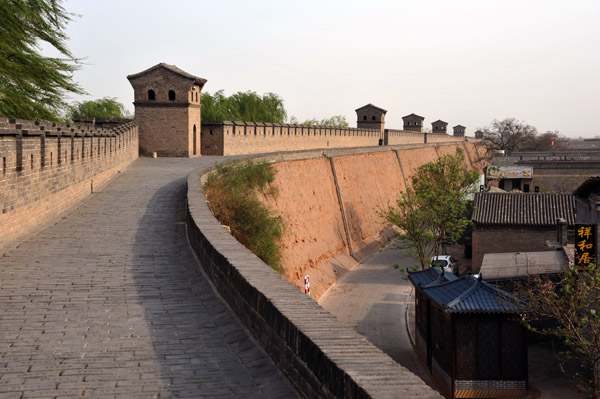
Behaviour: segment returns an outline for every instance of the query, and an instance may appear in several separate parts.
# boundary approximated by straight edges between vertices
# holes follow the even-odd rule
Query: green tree
[[[478,173],[467,166],[464,153],[460,148],[454,155],[445,155],[432,162],[427,163],[417,168],[411,180],[412,185],[402,192],[394,205],[388,205],[387,209],[381,210],[380,215],[387,221],[399,228],[399,237],[407,240],[410,249],[423,268],[427,265],[432,256],[438,254],[439,247],[444,243],[455,243],[471,221],[467,218],[468,202],[465,197],[478,179]]]
[[[296,124],[309,125],[329,126],[336,127],[348,127],[349,125],[344,115],[335,115],[331,117],[319,120],[315,118],[304,120],[306,121],[300,122],[294,115],[290,119],[290,123]]]
[[[116,98],[105,97],[101,99],[81,102],[78,102],[68,107],[67,117],[70,121],[77,117],[100,118],[123,118],[129,116],[123,104],[117,101]]]
[[[537,277],[531,284],[520,289],[521,298],[525,304],[526,312],[524,323],[530,329],[542,334],[556,337],[565,343],[569,350],[559,354],[562,358],[578,360],[585,372],[581,375],[577,375],[581,389],[590,393],[590,397],[600,399],[600,269],[592,264],[588,270],[582,271],[568,269],[559,281],[554,281],[547,278]],[[555,320],[557,324],[550,327],[537,327],[536,320]]]
[[[219,90],[213,95],[207,92],[203,93],[201,97],[202,105],[202,118],[205,120],[226,120],[277,123],[283,123],[287,117],[287,113],[284,107],[283,100],[276,93],[266,93],[261,96],[256,93],[251,91],[235,93],[228,97],[223,94],[223,90]]]
[[[71,17],[62,6],[60,0],[7,0],[0,3],[0,116],[24,119],[60,121],[62,112],[67,107],[64,99],[65,93],[82,93],[82,89],[72,79],[73,72],[78,69],[79,63],[66,46],[67,39],[64,30]],[[63,58],[47,57],[40,54],[42,44],[51,45]]]

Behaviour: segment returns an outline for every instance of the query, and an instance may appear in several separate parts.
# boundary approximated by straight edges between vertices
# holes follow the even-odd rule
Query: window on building
[[[176,97],[175,94],[176,93],[172,90],[169,90],[168,95],[169,102],[170,101],[174,101]]]
[[[363,117],[363,120],[367,121],[365,120],[367,120],[367,116],[365,114]]]
[[[373,114],[372,119],[374,122],[376,119],[376,118]]]
[[[148,100],[150,101],[154,101],[155,99],[155,94],[154,90],[148,90]]]

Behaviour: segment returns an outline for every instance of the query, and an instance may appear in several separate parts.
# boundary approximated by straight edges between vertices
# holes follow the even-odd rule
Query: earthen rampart
[[[0,118],[0,227],[0,248],[26,234],[45,222],[59,215],[71,206],[91,193],[98,190],[122,168],[128,165],[138,157],[138,127],[136,122],[130,121],[110,129],[95,129],[90,126],[68,126],[51,123]]]

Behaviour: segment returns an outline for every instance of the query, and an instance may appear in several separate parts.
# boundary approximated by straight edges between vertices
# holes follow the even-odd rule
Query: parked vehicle
[[[454,274],[458,276],[458,260],[450,255],[439,255],[433,257],[429,266],[433,266],[442,268],[445,272]]]

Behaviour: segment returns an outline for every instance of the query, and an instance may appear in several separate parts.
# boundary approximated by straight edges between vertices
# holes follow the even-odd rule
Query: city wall
[[[442,397],[408,370],[400,366],[352,329],[344,325],[319,306],[314,299],[303,294],[297,281],[293,281],[295,288],[234,239],[212,215],[202,190],[201,179],[211,170],[198,170],[188,176],[188,225],[190,242],[214,284],[236,313],[295,386],[308,397],[331,398],[397,398],[399,393],[416,398],[438,398]],[[274,162],[278,173],[274,184],[279,188],[279,197],[270,203],[286,220],[283,257],[287,275],[303,278],[305,273],[311,275],[311,294],[315,286],[317,297],[330,282],[312,280],[318,270],[331,269],[331,260],[343,253],[355,256],[370,245],[379,242],[379,234],[385,227],[376,215],[376,207],[386,203],[406,187],[407,181],[416,167],[443,154],[455,152],[457,147],[463,148],[472,167],[481,170],[480,156],[471,142],[439,146],[431,145],[319,150],[269,154],[254,159]]]
[[[38,122],[0,118],[0,227],[0,248],[20,238],[42,224],[56,217],[83,198],[100,189],[112,177],[138,157],[138,124],[132,121],[110,129],[96,129],[89,127],[64,126],[46,122]]]
[[[202,147],[201,151],[202,155],[229,155],[252,154],[281,151],[296,151],[304,149],[337,148],[376,146],[385,144],[396,145],[450,142],[464,141],[463,137],[458,138],[444,134],[437,134],[385,129],[383,133],[378,129],[344,128],[325,126],[317,126],[231,121],[202,121],[201,138]]]

